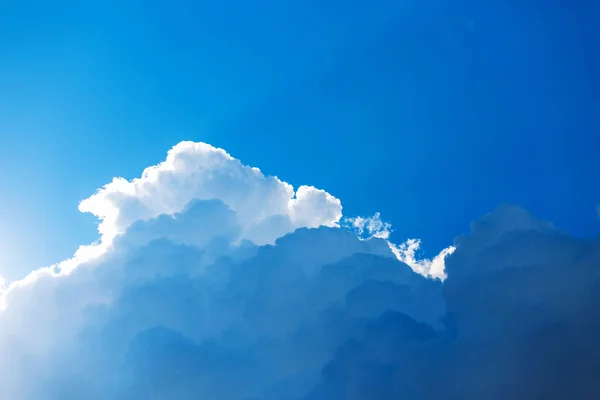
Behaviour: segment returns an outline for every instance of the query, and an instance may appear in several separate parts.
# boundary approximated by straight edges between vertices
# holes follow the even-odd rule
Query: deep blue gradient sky
[[[250,2],[132,1],[4,1],[0,5],[0,275],[14,280],[35,268],[65,259],[81,244],[97,238],[92,217],[79,214],[76,204],[114,176],[137,177],[143,168],[161,161],[170,147],[182,140],[204,141],[224,149],[243,161],[295,185],[308,184],[324,189],[342,200],[345,215],[370,215],[376,211],[393,224],[397,242],[409,237],[421,237],[425,251],[431,256],[447,245],[473,221],[502,202],[514,202],[576,235],[595,235],[600,228],[595,209],[600,200],[600,25],[600,4],[596,1],[377,1],[326,1],[282,2],[258,0]]]

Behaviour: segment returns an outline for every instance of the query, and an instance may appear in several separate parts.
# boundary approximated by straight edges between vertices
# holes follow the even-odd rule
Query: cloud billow
[[[600,332],[600,242],[573,238],[515,206],[503,206],[472,224],[472,231],[432,260],[416,260],[416,240],[398,246],[389,242],[390,226],[378,217],[343,219],[340,200],[323,191],[307,186],[295,189],[277,178],[266,177],[220,150],[205,144],[185,142],[171,149],[165,162],[146,170],[140,179],[130,181],[115,179],[79,207],[101,218],[99,242],[80,249],[73,259],[35,272],[23,280],[5,285],[0,323],[0,398],[29,400],[48,399],[298,399],[465,399],[594,398],[600,396],[600,347],[594,343]]]

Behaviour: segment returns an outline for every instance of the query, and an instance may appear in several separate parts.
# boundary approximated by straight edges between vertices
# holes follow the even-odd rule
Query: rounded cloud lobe
[[[122,178],[117,178],[80,204],[79,210],[91,213],[100,219],[99,231],[105,241],[109,241],[117,235],[123,233],[135,221],[151,219],[163,214],[170,215],[183,209],[190,201],[219,199],[236,214],[241,231],[241,236],[261,244],[273,242],[276,238],[299,227],[335,226],[341,217],[342,208],[340,201],[326,192],[310,186],[300,186],[296,192],[292,186],[276,177],[266,177],[256,168],[246,166],[223,150],[215,148],[205,143],[181,142],[170,150],[165,161],[144,170],[141,177],[128,181]],[[271,218],[278,218],[278,223],[270,223]]]
[[[573,238],[515,206],[503,206],[471,225],[471,231],[431,260],[416,259],[419,243],[415,238],[397,246],[389,241],[391,226],[378,216],[342,218],[340,200],[321,190],[305,185],[294,191],[291,185],[238,162],[224,151],[203,143],[183,142],[173,148],[163,163],[145,170],[141,178],[128,181],[118,178],[81,203],[80,209],[100,218],[100,242],[80,248],[73,259],[36,271],[22,281],[9,283],[0,297],[7,307],[0,315],[0,398],[29,400],[76,399],[303,399],[307,400],[354,399],[530,399],[598,398],[599,394],[600,348],[595,342],[600,330],[600,242]]]

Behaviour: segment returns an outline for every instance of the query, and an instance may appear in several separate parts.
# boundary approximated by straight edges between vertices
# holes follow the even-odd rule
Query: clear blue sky
[[[577,235],[595,235],[600,227],[594,210],[600,199],[600,3],[591,0],[509,1],[307,1],[303,2],[249,1],[7,1],[0,3],[0,272],[12,280],[39,266],[57,262],[71,255],[78,245],[96,239],[94,219],[77,212],[77,204],[114,176],[135,177],[147,166],[161,161],[170,147],[182,140],[198,140],[222,147],[237,158],[296,185],[309,184],[325,189],[342,200],[345,215],[369,215],[377,211],[395,226],[394,238],[421,237],[426,253],[433,254],[450,243],[457,234],[467,231],[469,223],[502,202],[515,202]]]

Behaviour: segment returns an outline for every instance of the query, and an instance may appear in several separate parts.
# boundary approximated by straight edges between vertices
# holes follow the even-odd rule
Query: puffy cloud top
[[[13,400],[96,399],[334,400],[339,399],[586,399],[599,397],[600,351],[596,338],[600,335],[600,241],[574,238],[516,206],[503,206],[472,224],[471,231],[431,260],[417,259],[418,238],[398,245],[388,242],[392,227],[377,214],[370,217],[342,218],[340,201],[324,191],[302,185],[296,192],[289,184],[240,163],[224,151],[201,143],[184,142],[171,149],[165,162],[145,170],[141,178],[128,181],[118,178],[81,203],[80,209],[101,219],[99,243],[81,247],[71,260],[38,271],[5,287],[0,279],[0,298],[6,307],[0,314],[0,398]]]
[[[160,215],[171,215],[180,211],[192,200],[205,200],[218,199],[236,214],[241,231],[240,235],[258,244],[271,243],[278,237],[299,227],[336,226],[342,215],[341,201],[326,192],[310,186],[300,186],[296,192],[291,185],[275,177],[265,177],[258,168],[246,166],[223,150],[204,143],[181,142],[170,150],[165,161],[144,170],[141,177],[128,181],[122,178],[116,178],[92,196],[80,203],[79,211],[91,213],[100,219],[99,231],[106,242],[123,232],[136,221],[152,219]]]

